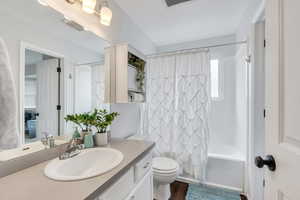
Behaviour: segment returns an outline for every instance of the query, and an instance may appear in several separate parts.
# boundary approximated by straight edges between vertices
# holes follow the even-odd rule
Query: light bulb
[[[38,0],[38,4],[39,3],[44,6],[48,6],[48,4],[46,0]]]
[[[93,14],[95,12],[95,8],[97,1],[95,0],[82,0],[82,10],[86,12],[86,13]]]
[[[112,13],[111,9],[107,8],[109,7],[103,6],[102,7],[100,11],[100,23],[106,26],[110,26],[111,21],[112,17]]]

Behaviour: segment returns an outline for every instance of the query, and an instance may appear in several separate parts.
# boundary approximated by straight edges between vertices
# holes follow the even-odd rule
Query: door
[[[139,200],[141,199],[146,200],[152,200],[153,198],[153,181],[152,172],[149,172],[139,184],[136,189],[136,190],[132,199]]]
[[[300,67],[299,63],[300,53],[300,0],[266,0],[266,39],[267,43],[266,56],[266,146],[266,153],[272,155],[276,162],[276,169],[272,168],[272,162],[259,162],[257,163],[270,165],[274,172],[266,168],[265,175],[266,182],[265,191],[265,200],[300,200],[300,93],[299,89],[300,83]]]
[[[43,133],[47,133],[56,136],[58,135],[58,115],[57,106],[59,103],[58,97],[59,99],[58,91],[59,93],[59,75],[57,71],[57,68],[59,64],[59,59],[54,59],[44,60],[38,64],[36,69],[37,73],[37,106],[36,104],[37,110],[37,125],[36,123],[37,131],[37,139],[41,138]]]
[[[125,200],[153,200],[153,177],[151,169],[140,181],[136,186],[133,191]]]
[[[75,98],[74,99],[74,109],[75,113],[79,113],[90,112],[92,108],[92,68],[88,65],[81,65],[75,67],[75,77],[74,82],[75,80],[74,94]]]

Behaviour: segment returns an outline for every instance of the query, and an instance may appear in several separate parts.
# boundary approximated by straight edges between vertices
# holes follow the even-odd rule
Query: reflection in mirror
[[[27,49],[25,51],[25,78],[24,101],[24,111],[25,139],[25,143],[28,143],[36,141],[42,138],[42,135],[47,135],[52,134],[55,136],[60,136],[60,127],[59,123],[60,119],[60,109],[56,106],[60,105],[60,77],[60,58]]]
[[[18,97],[17,101],[20,108],[18,112],[19,119],[16,119],[20,133],[18,139],[21,144],[17,149],[9,150],[11,157],[7,156],[6,151],[0,152],[0,162],[20,155],[24,155],[24,151],[32,151],[33,145],[38,151],[50,147],[49,144],[40,142],[46,137],[52,135],[55,139],[56,144],[61,144],[64,140],[64,136],[72,136],[74,129],[74,125],[70,123],[65,123],[64,117],[69,114],[87,112],[95,108],[110,108],[103,104],[104,96],[104,48],[109,46],[109,43],[90,32],[86,31],[84,27],[77,23],[64,18],[62,14],[46,6],[39,4],[37,0],[28,0],[24,1],[16,0],[9,0],[2,4],[0,8],[0,20],[1,26],[0,33],[0,37],[6,43],[11,62],[11,67]]]
[[[96,108],[101,109],[109,109],[108,106],[103,104],[104,100],[104,80],[105,76],[104,67],[104,62],[96,62],[92,63],[84,63],[74,66],[74,82],[75,86],[74,97],[75,95],[74,102],[74,113],[81,113],[88,112]]]

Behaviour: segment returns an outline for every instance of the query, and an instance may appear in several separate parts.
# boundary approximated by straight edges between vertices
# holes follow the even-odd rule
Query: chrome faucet
[[[65,160],[73,157],[79,154],[80,152],[80,150],[84,149],[84,147],[81,143],[80,145],[76,144],[76,139],[72,138],[69,142],[64,152],[63,152],[59,155],[59,159],[61,160]]]

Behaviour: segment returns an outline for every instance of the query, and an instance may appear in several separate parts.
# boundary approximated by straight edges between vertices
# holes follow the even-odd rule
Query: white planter
[[[94,136],[95,145],[98,146],[104,146],[108,144],[108,136],[107,132],[105,133],[96,133]]]

